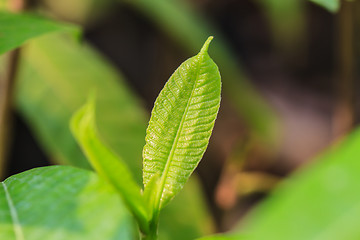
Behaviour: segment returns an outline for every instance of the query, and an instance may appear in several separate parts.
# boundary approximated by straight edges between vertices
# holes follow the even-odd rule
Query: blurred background
[[[141,150],[144,140],[146,124],[156,97],[170,75],[187,58],[196,54],[208,36],[213,35],[214,39],[209,51],[210,55],[219,66],[223,84],[221,108],[208,149],[197,170],[196,185],[189,187],[191,194],[183,197],[190,202],[195,201],[189,196],[196,192],[200,195],[196,201],[203,211],[196,216],[201,230],[195,229],[197,225],[187,224],[190,235],[179,239],[189,239],[204,233],[228,231],[236,224],[281,181],[308,162],[355,127],[359,120],[359,102],[357,70],[359,57],[360,1],[342,1],[337,11],[337,5],[321,6],[313,2],[304,0],[124,0],[77,0],[27,0],[25,9],[53,19],[77,24],[83,26],[83,36],[80,44],[90,49],[74,54],[71,45],[79,45],[67,37],[42,38],[24,47],[20,55],[22,57],[14,93],[14,107],[7,145],[5,177],[36,167],[59,163],[71,164],[87,168],[85,160],[74,161],[65,159],[82,159],[72,152],[78,151],[77,147],[68,143],[65,150],[57,149],[69,136],[62,135],[72,112],[84,102],[90,85],[99,88],[104,114],[99,114],[100,122],[104,120],[103,136],[118,153],[140,162],[135,164],[141,171]],[[133,100],[129,104],[118,98],[119,94]],[[186,225],[186,217],[180,215],[178,223]],[[136,150],[135,156],[126,152],[128,148]],[[189,209],[188,219],[194,218],[192,213]],[[17,5],[17,0],[7,4]],[[112,83],[107,85],[107,76]],[[58,39],[66,39],[61,44]],[[141,173],[134,167],[136,174]],[[133,140],[135,134],[139,139]]]

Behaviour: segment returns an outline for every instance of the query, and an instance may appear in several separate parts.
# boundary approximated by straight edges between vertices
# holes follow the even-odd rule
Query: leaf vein
[[[8,189],[5,183],[3,181],[2,184],[5,194],[8,205],[13,223],[14,231],[15,236],[16,240],[25,240],[25,239],[18,216],[18,215],[11,197],[8,191]]]

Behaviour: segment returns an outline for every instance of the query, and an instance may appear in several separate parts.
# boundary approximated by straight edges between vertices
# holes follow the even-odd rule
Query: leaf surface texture
[[[221,85],[220,76],[217,66],[208,55],[207,50],[211,39],[210,37],[203,47],[199,54],[185,61],[174,73],[165,85],[155,102],[148,128],[146,138],[146,144],[143,151],[144,162],[143,165],[143,179],[145,188],[153,176],[160,175],[160,179],[157,189],[155,190],[157,194],[155,208],[161,208],[180,191],[183,186],[200,161],[206,149],[214,124],[219,109]]]
[[[92,172],[71,167],[56,166],[33,169],[13,176],[1,183],[0,188],[0,239],[9,240],[37,240],[41,239],[54,240],[80,240],[119,239],[130,240],[134,238],[134,221],[115,191],[110,186],[100,179]]]

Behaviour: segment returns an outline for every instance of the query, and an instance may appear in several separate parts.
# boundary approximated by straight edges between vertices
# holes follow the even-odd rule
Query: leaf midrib
[[[198,68],[196,74],[196,78],[194,82],[190,96],[187,102],[187,104],[182,116],[176,135],[171,148],[170,153],[167,159],[165,166],[164,171],[162,175],[160,185],[160,189],[157,196],[156,201],[155,209],[159,209],[160,207],[161,199],[164,192],[164,187],[167,177],[171,164],[175,151],[175,146],[178,146],[177,145],[183,125],[185,117],[188,111],[189,106],[194,93],[195,87],[199,77],[200,67],[202,62],[204,58],[205,53],[202,52],[200,56],[197,58],[199,59],[198,64]],[[182,78],[181,70],[179,68],[179,73],[181,77]]]
[[[5,193],[5,195],[8,205],[13,223],[14,232],[16,240],[25,240],[24,234],[21,227],[17,212],[15,208],[14,204],[10,195],[8,191],[8,189],[5,183],[3,182],[1,182],[3,188]]]

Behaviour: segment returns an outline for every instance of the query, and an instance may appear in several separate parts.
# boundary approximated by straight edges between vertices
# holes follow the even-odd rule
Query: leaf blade
[[[111,188],[94,174],[92,172],[71,167],[57,166],[53,166],[34,169],[12,176],[1,183],[6,186],[6,191],[12,202],[13,210],[16,211],[18,218],[17,224],[13,223],[6,212],[10,212],[4,206],[4,200],[6,201],[6,194],[4,188],[0,186],[0,239],[17,240],[24,239],[28,240],[47,239],[56,240],[67,239],[71,240],[120,239],[133,239],[133,232],[135,227],[134,222],[127,210],[113,189]],[[10,228],[17,229],[23,233],[23,235],[16,235]]]
[[[98,135],[95,123],[95,102],[91,99],[89,99],[88,103],[82,108],[75,113],[71,121],[71,129],[75,137],[91,164],[101,177],[105,179],[119,192],[123,199],[138,221],[140,227],[143,232],[148,232],[148,223],[149,219],[147,209],[141,194],[141,190],[135,181],[130,171],[122,159],[115,155],[107,146],[103,144]]]
[[[186,181],[194,170],[201,159],[206,149],[217,114],[220,103],[220,95],[221,87],[220,74],[216,65],[206,52],[212,38],[210,37],[204,45],[199,54],[185,61],[174,73],[166,84],[155,102],[151,117],[147,131],[146,142],[143,152],[144,161],[143,164],[143,178],[145,189],[148,183],[155,174],[161,174],[160,183],[157,190],[155,209],[160,209],[176,195],[181,189]]]
[[[73,25],[57,23],[41,17],[33,15],[25,14],[16,14],[3,11],[0,10],[0,55],[21,45],[28,40],[32,38],[37,37],[46,33],[57,31],[69,31],[77,34],[79,33],[79,29]]]

